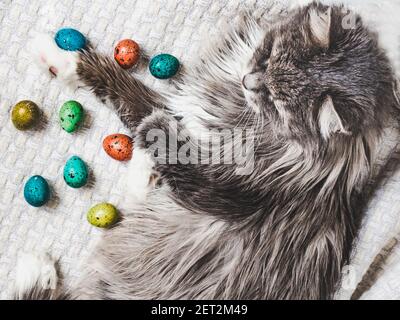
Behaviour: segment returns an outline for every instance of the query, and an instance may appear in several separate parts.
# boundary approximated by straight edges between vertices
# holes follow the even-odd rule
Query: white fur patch
[[[133,152],[132,159],[129,164],[128,173],[125,179],[125,183],[127,190],[127,201],[131,204],[142,203],[146,201],[147,196],[148,192],[154,188],[155,184],[155,179],[153,179],[154,174],[153,169],[155,164],[151,156],[142,149],[136,148]]]
[[[37,255],[22,253],[19,258],[16,269],[16,294],[18,297],[22,297],[24,293],[30,290],[35,286],[39,286],[44,289],[56,289],[58,279],[56,269],[53,261],[47,254]]]
[[[53,38],[49,35],[43,34],[39,34],[30,41],[28,45],[30,53],[32,54],[37,64],[48,73],[54,75],[62,81],[73,85],[77,84],[79,78],[76,71],[79,57],[78,53],[64,50],[58,47]]]

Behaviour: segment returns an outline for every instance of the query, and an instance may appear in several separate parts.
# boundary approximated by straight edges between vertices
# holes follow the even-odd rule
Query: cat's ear
[[[320,130],[322,137],[326,140],[333,134],[338,133],[345,134],[349,134],[345,127],[341,118],[337,112],[334,105],[332,98],[328,95],[325,99],[320,109],[318,118],[319,122]]]
[[[319,45],[324,48],[328,48],[330,43],[330,35],[332,15],[332,8],[328,7],[327,9],[323,10],[315,8],[311,8],[309,11],[309,24],[312,36],[314,41]]]

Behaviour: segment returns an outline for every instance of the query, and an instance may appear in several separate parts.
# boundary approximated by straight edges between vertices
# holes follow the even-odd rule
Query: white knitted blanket
[[[86,220],[86,212],[94,204],[105,201],[113,203],[123,212],[124,208],[122,178],[127,168],[124,164],[111,159],[102,151],[102,139],[107,135],[118,132],[127,133],[117,116],[84,90],[69,91],[40,71],[33,63],[26,49],[28,40],[37,32],[55,33],[60,27],[69,26],[77,29],[87,36],[99,51],[112,55],[114,46],[119,39],[134,38],[149,56],[162,52],[169,52],[178,57],[185,66],[195,63],[203,43],[223,30],[224,24],[244,9],[258,8],[256,14],[263,14],[274,2],[274,11],[295,0],[159,0],[155,1],[111,0],[1,0],[0,5],[0,220],[0,299],[10,297],[15,275],[14,270],[19,252],[48,252],[54,257],[60,259],[61,270],[67,283],[73,282],[79,274],[80,265],[85,259],[102,231],[90,226]],[[400,226],[400,172],[392,170],[391,177],[377,193],[369,207],[354,263],[358,270],[356,277],[360,278],[364,270],[385,242]],[[16,131],[10,120],[10,109],[17,102],[24,99],[34,100],[47,117],[47,124],[42,130],[31,132]],[[400,298],[400,250],[396,250],[383,275],[366,296],[374,298],[384,297]],[[94,177],[92,186],[77,190],[67,187],[61,174],[65,161],[72,155],[78,155],[87,163]],[[36,173],[44,176],[50,183],[53,193],[53,199],[49,205],[39,208],[30,207],[23,199],[23,185],[28,178]],[[58,111],[63,102],[71,99],[81,101],[87,114],[84,129],[74,134],[69,134],[62,130],[58,122]],[[137,76],[154,88],[169,85],[151,77],[145,68]],[[344,290],[337,297],[348,298],[348,291]]]

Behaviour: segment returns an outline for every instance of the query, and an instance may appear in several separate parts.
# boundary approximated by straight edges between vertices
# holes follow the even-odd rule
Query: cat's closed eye
[[[279,54],[281,50],[281,40],[280,38],[276,38],[274,42],[271,51],[270,58],[267,60],[269,61],[274,58],[276,58]]]

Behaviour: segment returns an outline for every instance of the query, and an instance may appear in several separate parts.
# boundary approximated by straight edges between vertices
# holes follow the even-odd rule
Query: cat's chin
[[[258,102],[259,98],[258,98],[256,93],[249,90],[246,90],[244,87],[243,90],[244,93],[247,106],[248,107],[249,107],[257,114],[259,114],[261,112],[260,103]]]

